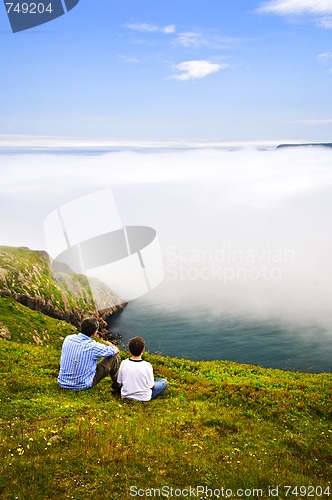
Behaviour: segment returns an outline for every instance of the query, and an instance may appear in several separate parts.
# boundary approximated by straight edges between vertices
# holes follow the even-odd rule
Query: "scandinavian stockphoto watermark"
[[[8,18],[12,29],[14,33],[26,30],[43,24],[51,21],[63,15],[74,8],[79,2],[79,0],[40,0],[32,1],[12,0],[14,1],[3,0]]]
[[[288,264],[295,262],[295,252],[293,249],[281,248],[274,248],[267,246],[255,248],[247,247],[236,247],[229,245],[223,245],[216,249],[199,249],[179,248],[175,246],[171,246],[167,247],[165,260],[166,274],[165,279],[170,280],[193,281],[197,280],[208,281],[218,280],[225,284],[236,281],[248,281],[269,280],[276,281],[282,278],[284,267]]]
[[[62,281],[67,275],[69,285],[71,273],[83,274],[87,277],[92,295],[96,306],[98,310],[106,309],[110,306],[107,302],[111,296],[112,306],[138,298],[151,291],[163,280],[164,272],[162,256],[156,231],[152,228],[147,226],[123,226],[111,189],[105,189],[73,200],[58,207],[45,218],[44,225],[47,251],[53,260],[52,265],[60,274]],[[105,292],[105,284],[110,293],[114,291],[116,295]]]

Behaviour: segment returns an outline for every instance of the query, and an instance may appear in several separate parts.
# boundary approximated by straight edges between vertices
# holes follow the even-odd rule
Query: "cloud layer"
[[[330,216],[332,209],[332,150],[320,148],[303,148],[259,151],[252,148],[235,151],[226,151],[209,149],[181,152],[174,150],[111,153],[99,156],[39,154],[33,155],[2,156],[2,166],[0,178],[1,244],[22,245],[43,249],[43,224],[45,217],[59,206],[74,199],[107,187],[112,188],[123,225],[145,225],[156,229],[164,253],[167,279],[161,293],[161,304],[165,310],[173,304],[215,314],[239,310],[254,318],[274,318],[281,322],[293,321],[297,323],[322,325],[328,329],[332,327],[330,300],[332,293],[332,229]],[[252,271],[262,270],[264,265],[269,273],[276,267],[281,279],[256,279]],[[215,272],[218,266],[239,274],[225,283]],[[257,253],[253,260],[237,262],[235,255],[249,250]],[[281,252],[282,260],[270,261],[269,250]],[[226,259],[220,259],[220,249],[226,249]],[[198,272],[198,278],[193,280],[189,272]],[[181,280],[181,265],[186,276]],[[175,271],[178,279],[172,280]]]

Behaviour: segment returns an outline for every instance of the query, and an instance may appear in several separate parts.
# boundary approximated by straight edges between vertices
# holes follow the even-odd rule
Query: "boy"
[[[168,385],[167,379],[162,379],[154,380],[152,364],[142,359],[142,354],[144,353],[145,343],[144,339],[141,337],[135,337],[130,340],[128,345],[131,355],[129,359],[122,361],[119,370],[117,380],[119,384],[122,384],[121,391],[121,397],[128,399],[142,401],[149,401],[158,395],[163,394]]]

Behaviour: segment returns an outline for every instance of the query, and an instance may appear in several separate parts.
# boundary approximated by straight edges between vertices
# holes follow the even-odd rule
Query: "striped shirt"
[[[114,356],[117,352],[113,346],[107,346],[97,342],[91,338],[81,333],[67,336],[63,343],[60,364],[60,372],[58,378],[58,382],[61,387],[77,390],[86,389],[92,387],[94,377],[96,372],[97,360],[102,357]]]

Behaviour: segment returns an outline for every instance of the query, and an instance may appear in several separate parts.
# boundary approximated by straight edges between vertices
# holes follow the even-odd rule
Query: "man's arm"
[[[120,351],[118,347],[119,346],[117,346],[114,344],[110,342],[105,340],[106,341],[102,341],[102,343],[104,343],[106,345],[111,346],[116,350],[115,355],[119,353]]]
[[[97,357],[101,357],[114,356],[118,354],[119,352],[119,348],[115,345],[110,342],[106,341],[103,341],[103,343],[95,341],[95,346],[94,350]],[[112,352],[107,352],[107,349],[108,351],[110,346],[112,348]]]

